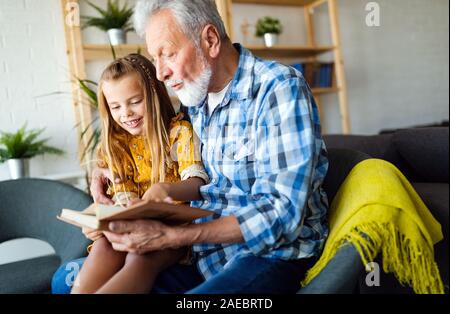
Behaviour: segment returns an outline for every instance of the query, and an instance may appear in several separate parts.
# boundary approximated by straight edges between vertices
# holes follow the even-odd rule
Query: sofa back
[[[370,135],[324,135],[323,138],[326,144],[327,148],[343,148],[355,150],[366,153],[372,157],[383,159],[392,163],[412,182],[435,182],[448,183],[449,173],[448,165],[449,155],[449,127],[432,127],[430,128],[417,128],[400,130],[390,134]]]

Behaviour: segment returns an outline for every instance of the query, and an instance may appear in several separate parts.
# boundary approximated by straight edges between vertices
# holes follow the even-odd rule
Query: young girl
[[[98,166],[108,169],[120,179],[120,185],[112,181],[107,192],[116,203],[126,204],[130,200],[144,197],[148,200],[162,200],[167,197],[176,201],[188,201],[200,198],[199,188],[208,178],[194,149],[192,126],[187,121],[183,121],[181,115],[176,115],[164,84],[156,79],[156,72],[152,63],[142,55],[132,54],[112,62],[103,72],[98,88],[99,113],[102,123],[102,134]],[[94,242],[87,258],[75,282],[72,293],[149,293],[154,280],[160,271],[181,259],[186,253],[186,249],[161,251],[140,255],[115,251],[105,237],[101,237],[101,233],[90,230],[82,230]]]

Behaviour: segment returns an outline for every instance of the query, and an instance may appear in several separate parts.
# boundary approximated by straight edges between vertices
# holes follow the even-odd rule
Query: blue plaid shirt
[[[301,73],[294,69],[276,62],[258,59],[239,44],[234,44],[240,55],[238,69],[222,102],[209,117],[206,99],[201,105],[189,108],[189,114],[195,132],[200,140],[202,160],[211,181],[199,189],[204,201],[192,202],[192,206],[214,211],[214,215],[194,221],[200,223],[232,215],[237,218],[245,242],[234,244],[200,244],[193,247],[198,267],[206,279],[216,274],[226,267],[233,259],[248,255],[287,260],[304,258],[316,255],[320,252],[328,232],[326,221],[328,204],[326,195],[321,186],[328,168],[325,146],[321,134],[318,111],[311,92]]]

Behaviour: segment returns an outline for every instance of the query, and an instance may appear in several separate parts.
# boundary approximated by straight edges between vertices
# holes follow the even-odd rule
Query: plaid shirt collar
[[[254,73],[253,69],[255,64],[255,58],[246,48],[235,42],[233,45],[239,53],[239,61],[237,70],[232,80],[232,83],[223,100],[219,107],[223,107],[229,104],[230,100],[242,101],[253,97],[256,91],[254,79]],[[189,107],[189,113],[193,115],[197,114],[200,110],[205,116],[207,113],[207,98],[206,96],[199,106]]]

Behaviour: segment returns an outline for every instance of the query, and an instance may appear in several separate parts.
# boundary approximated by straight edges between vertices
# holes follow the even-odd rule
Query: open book
[[[108,230],[108,222],[113,220],[130,219],[140,219],[144,218],[160,220],[170,223],[183,223],[190,222],[198,218],[204,217],[212,214],[212,212],[182,204],[177,205],[173,204],[154,202],[143,202],[128,207],[124,207],[119,205],[105,205],[94,203],[82,211],[77,211],[69,209],[62,209],[61,214],[56,218],[79,227],[85,227],[100,230]]]

